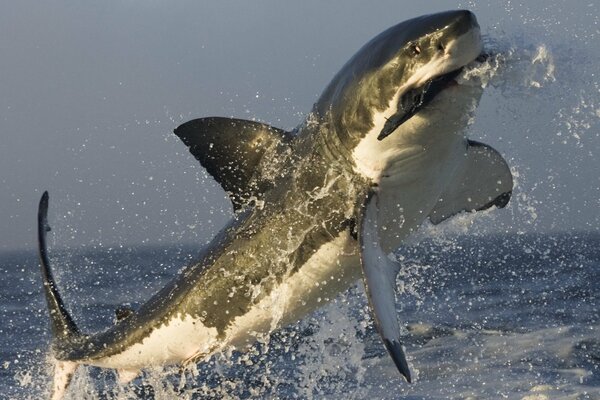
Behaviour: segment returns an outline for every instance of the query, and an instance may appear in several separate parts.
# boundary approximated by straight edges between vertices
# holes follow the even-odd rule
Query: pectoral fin
[[[513,181],[511,172],[506,162],[500,154],[490,146],[474,141],[469,141],[466,151],[466,160],[456,172],[453,179],[448,185],[429,217],[433,224],[437,224],[461,212],[479,211],[495,206],[501,209],[508,204],[512,193]]]
[[[409,383],[411,382],[410,372],[401,343],[399,326],[395,306],[395,279],[399,269],[399,265],[387,257],[380,245],[378,231],[378,218],[377,193],[371,192],[363,205],[359,228],[359,240],[361,251],[361,262],[367,297],[374,316],[375,326],[396,366]]]

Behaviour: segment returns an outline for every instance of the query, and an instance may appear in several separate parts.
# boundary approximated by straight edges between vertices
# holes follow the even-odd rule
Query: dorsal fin
[[[512,193],[513,183],[512,175],[506,162],[500,154],[490,146],[474,141],[468,141],[466,160],[463,167],[459,169],[445,191],[441,196],[436,206],[429,216],[432,224],[438,224],[456,214],[466,211],[479,211],[495,206],[501,209],[508,204]]]
[[[257,169],[264,155],[278,147],[287,143],[291,140],[292,134],[265,124],[252,121],[220,117],[208,117],[189,121],[176,128],[174,132],[189,148],[191,153],[201,164],[229,194],[234,207],[236,211],[253,197],[261,197],[261,174]]]

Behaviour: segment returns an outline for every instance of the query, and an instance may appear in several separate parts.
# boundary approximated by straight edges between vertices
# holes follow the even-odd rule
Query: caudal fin
[[[66,309],[58,290],[51,271],[47,254],[46,237],[47,233],[50,229],[47,219],[49,196],[46,190],[40,200],[38,211],[38,239],[40,260],[44,289],[51,321],[51,326],[54,337],[59,340],[68,340],[79,336],[80,332],[72,318]]]
[[[54,338],[63,344],[72,340],[80,336],[80,332],[72,318],[66,309],[58,290],[51,271],[47,254],[46,237],[50,227],[47,221],[47,217],[49,197],[47,190],[41,197],[38,210],[38,235],[39,253],[44,289],[49,311],[51,322],[51,326]],[[55,361],[54,380],[51,400],[58,400],[62,399],[67,389],[78,364],[76,362],[57,360]]]

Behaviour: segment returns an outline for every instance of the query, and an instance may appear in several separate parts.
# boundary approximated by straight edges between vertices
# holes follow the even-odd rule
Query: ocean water
[[[168,399],[253,398],[344,399],[348,398],[413,399],[600,399],[600,233],[565,234],[439,235],[417,239],[402,247],[397,254],[403,265],[398,281],[397,313],[404,327],[405,350],[416,382],[408,384],[402,380],[374,330],[361,282],[303,320],[280,330],[245,353],[220,354],[184,373],[173,367],[145,371],[143,375],[124,387],[115,383],[114,372],[93,368],[80,368],[69,391],[70,399]],[[53,252],[52,259],[64,298],[81,328],[88,333],[111,326],[115,307],[128,303],[135,307],[164,285],[175,272],[194,256],[197,249],[192,246],[175,248],[105,249]],[[0,254],[0,286],[1,344],[0,392],[2,398],[35,399],[46,395],[51,381],[49,358],[49,327],[35,252]]]

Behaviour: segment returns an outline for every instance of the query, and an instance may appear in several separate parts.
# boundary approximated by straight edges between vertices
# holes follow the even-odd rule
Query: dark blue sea
[[[403,266],[398,281],[397,311],[403,326],[407,357],[415,377],[413,385],[402,381],[373,327],[361,282],[300,322],[280,330],[248,352],[221,354],[183,373],[176,368],[151,369],[125,387],[115,383],[114,372],[93,368],[80,368],[70,388],[69,399],[221,399],[289,399],[600,399],[600,233],[572,234],[508,234],[426,238],[397,251]],[[193,246],[176,247],[100,248],[85,250],[51,250],[51,258],[63,296],[74,317],[85,332],[99,331],[113,324],[115,308],[126,303],[135,307],[151,296],[199,251]],[[29,251],[0,254],[0,398],[31,399],[47,397],[50,385],[49,328],[35,248]]]

